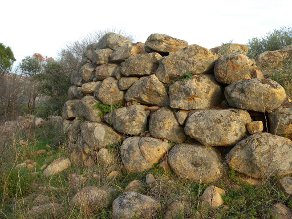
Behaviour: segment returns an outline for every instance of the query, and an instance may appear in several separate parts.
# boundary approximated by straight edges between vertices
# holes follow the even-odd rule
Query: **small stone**
[[[251,122],[246,124],[247,132],[248,130],[249,134],[252,134],[259,133],[263,132],[263,122],[261,121],[253,121]]]
[[[285,177],[279,180],[279,182],[281,186],[285,192],[286,194],[291,195],[292,195],[292,177],[290,176],[286,176],[288,177]]]
[[[55,160],[50,164],[47,166],[43,173],[46,177],[47,177],[58,174],[58,173],[62,172],[67,169],[71,166],[71,163],[69,159],[67,158],[62,158],[62,157]]]
[[[143,189],[143,183],[139,180],[135,180],[131,181],[126,187],[125,190],[127,192],[141,192]]]
[[[151,219],[156,218],[157,215],[161,208],[161,204],[159,202],[152,198],[135,192],[126,192],[122,194],[116,199],[115,199],[112,205],[113,213],[113,219],[132,219],[136,218]]]
[[[185,122],[189,114],[189,111],[184,110],[180,110],[176,112],[175,115],[177,120],[180,125],[184,125]]]
[[[74,174],[70,174],[68,178],[69,183],[70,187],[71,188],[76,191],[80,189],[84,185],[87,180],[87,178],[82,175],[80,175],[73,173]]]
[[[106,178],[108,182],[109,181],[112,181],[116,179],[121,175],[119,171],[113,171],[109,173]]]
[[[151,185],[150,186],[154,184],[156,181],[156,180],[153,174],[147,174],[146,177],[145,181],[147,185]]]
[[[290,219],[292,218],[292,214],[291,209],[290,209],[283,204],[281,203],[277,203],[273,205],[271,211],[271,219]]]
[[[114,162],[114,158],[113,154],[110,153],[109,150],[105,148],[101,148],[98,152],[96,156],[96,159],[97,163],[104,167],[107,167],[113,164]]]
[[[226,192],[222,189],[215,186],[210,186],[206,188],[204,192],[200,198],[200,199],[202,202],[203,203],[207,203],[210,207],[215,208],[219,207],[224,204],[222,197],[225,193]]]

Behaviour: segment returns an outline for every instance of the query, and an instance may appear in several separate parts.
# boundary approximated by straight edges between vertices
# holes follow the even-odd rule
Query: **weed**
[[[111,105],[103,104],[99,102],[98,101],[95,105],[96,108],[100,110],[100,116],[104,116],[107,113],[109,113],[116,109],[121,108],[122,106],[122,104],[117,104]]]
[[[184,81],[191,80],[193,76],[194,75],[190,72],[187,72],[181,76],[178,80],[180,81]]]

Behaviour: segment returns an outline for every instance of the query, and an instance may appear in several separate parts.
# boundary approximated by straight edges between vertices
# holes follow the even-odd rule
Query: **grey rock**
[[[279,176],[279,177],[288,175],[292,173],[292,141],[286,138],[279,136],[273,135],[269,133],[261,133],[250,136],[236,144],[234,148],[231,150],[227,156],[227,162],[230,167],[235,170],[248,176],[255,178],[267,178],[273,176]]]
[[[215,80],[213,76],[209,75],[194,75],[191,79],[187,80],[176,81],[176,82],[169,86],[169,91],[170,105],[172,108],[176,108],[188,110],[193,109],[204,109],[212,107],[220,104],[223,98],[223,93],[219,84]]]
[[[100,122],[101,120],[101,112],[96,106],[96,104],[99,102],[92,96],[84,96],[78,103],[77,107],[77,111],[78,117],[79,117],[88,121],[96,122]]]
[[[177,120],[180,125],[184,125],[187,118],[189,114],[189,111],[184,110],[180,110],[176,112],[175,115]]]
[[[214,148],[208,147],[202,145],[196,144],[178,144],[173,147],[169,152],[168,161],[170,166],[177,176],[183,179],[187,179],[194,182],[203,183],[208,183],[213,182],[217,180],[222,176],[223,172],[223,166],[220,157]]]
[[[251,79],[249,80],[242,80],[234,83],[226,87],[224,93],[229,105],[233,107],[261,112],[266,112],[264,111],[270,112],[280,107],[287,97],[284,89],[281,85],[274,81],[270,79]]]
[[[158,61],[163,57],[157,53],[150,53],[148,54],[137,54],[139,55],[129,57],[126,61],[121,64],[121,74],[125,76],[143,76],[153,74],[156,70],[158,66]]]
[[[197,74],[201,74],[209,71],[213,69],[214,64],[218,56],[214,54],[207,49],[196,45],[192,45],[176,52],[170,53],[170,55],[162,59],[156,72],[156,75],[161,82],[168,84],[180,78],[187,73],[193,74],[193,75]]]
[[[161,206],[159,202],[152,198],[135,192],[127,192],[122,194],[116,199],[115,199],[112,205],[113,213],[113,219],[131,219],[138,218],[149,219],[156,218],[157,215],[161,208]]]
[[[145,111],[145,106],[141,105],[130,105],[132,106],[120,108],[113,111],[112,116],[112,125],[114,129],[122,133],[132,135],[138,135],[146,131],[147,121],[148,116],[150,112],[146,110]]]
[[[123,46],[118,48],[111,54],[110,59],[112,62],[121,62],[127,59],[132,56],[145,53],[144,46],[144,44],[142,43],[135,43],[137,44],[127,45]]]
[[[93,94],[97,88],[98,87],[101,85],[101,82],[90,82],[82,84],[81,91],[84,95]]]
[[[149,137],[130,137],[125,139],[120,149],[121,153],[122,161],[126,170],[129,172],[142,172],[151,168],[154,164],[158,163],[161,158],[163,157],[170,147],[170,144],[161,140]]]
[[[222,45],[217,47],[211,48],[210,51],[217,54],[217,55],[221,56],[235,54],[242,54],[246,55],[247,54],[249,49],[248,45],[239,44],[231,43],[226,43]]]
[[[115,72],[116,70],[117,72],[118,66],[119,65],[113,64],[104,64],[96,67],[94,76],[95,80],[103,80],[109,77],[113,77]]]
[[[142,77],[131,86],[127,91],[125,95],[126,102],[127,101],[136,101],[143,104],[148,104],[162,106],[167,104],[168,102],[168,97],[166,89],[164,85],[158,79],[155,75],[151,75],[151,76]]]
[[[87,63],[81,67],[81,77],[83,82],[89,82],[93,80],[94,73],[94,69],[95,70],[93,65],[89,63]]]
[[[122,46],[131,45],[131,41],[128,38],[116,33],[110,32],[108,33],[106,33],[99,41],[96,46],[97,48],[102,49],[109,48],[115,50]]]
[[[292,109],[291,107],[289,108],[280,108],[270,113],[269,112],[270,131],[271,133],[285,137],[290,138],[288,139],[292,140]]]
[[[135,82],[139,80],[139,78],[137,77],[121,77],[118,82],[119,89],[122,90],[126,90],[130,88]]]
[[[173,142],[181,143],[185,141],[186,137],[184,133],[183,127],[181,127],[175,117],[174,113],[169,109],[165,108],[161,108],[153,113],[151,115],[149,123],[149,129],[151,136],[155,137],[156,138],[166,139]]]
[[[109,58],[112,53],[112,50],[110,49],[98,49],[93,52],[93,56],[92,59],[93,63],[98,65],[107,64],[109,62]]]
[[[83,96],[83,94],[81,90],[81,87],[78,87],[74,85],[72,86],[70,86],[68,90],[68,98],[69,100],[76,99],[81,99]]]
[[[236,143],[246,136],[247,132],[246,128],[246,124],[252,121],[250,116],[248,112],[243,110],[231,109],[226,109],[222,110],[203,110],[192,113],[188,118],[185,127],[185,133],[191,137],[195,139],[204,145],[215,146],[228,146],[232,145]]]

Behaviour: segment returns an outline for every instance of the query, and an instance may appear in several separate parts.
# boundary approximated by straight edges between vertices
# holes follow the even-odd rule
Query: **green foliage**
[[[11,48],[6,46],[2,43],[0,43],[0,73],[2,73],[6,71],[11,69],[12,66],[14,61],[16,60],[12,51]]]
[[[182,75],[179,79],[179,80],[184,81],[186,81],[192,79],[193,75],[191,72],[186,72],[186,73]]]
[[[37,59],[38,58],[28,56],[23,59],[22,60],[19,66],[22,73],[29,76],[33,77],[41,73],[42,69],[42,62]]]
[[[292,28],[290,27],[283,27],[279,29],[276,29],[272,32],[267,34],[265,37],[261,38],[253,38],[249,40],[248,44],[250,48],[249,51],[248,56],[252,58],[255,58],[260,54],[266,51],[271,51],[281,49],[286,46],[292,44]]]
[[[105,115],[105,114],[113,111],[114,110],[122,107],[122,104],[119,104],[109,105],[98,102],[97,102],[95,106],[95,107],[101,111],[100,114],[101,112],[101,116]]]

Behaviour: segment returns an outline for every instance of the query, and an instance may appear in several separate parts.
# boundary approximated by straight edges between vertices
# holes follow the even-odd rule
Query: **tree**
[[[290,27],[283,27],[279,29],[276,29],[272,32],[267,34],[265,37],[261,38],[253,38],[249,40],[248,44],[250,48],[248,53],[249,57],[254,58],[255,58],[260,54],[266,51],[271,51],[280,49],[284,48],[284,47],[292,44],[292,28]]]
[[[38,74],[41,73],[42,69],[42,61],[38,59],[33,56],[28,56],[24,58],[20,64],[20,66],[19,66],[22,73],[28,76],[33,77]]]
[[[0,73],[3,73],[11,69],[11,68],[13,64],[16,60],[12,51],[10,48],[11,47],[6,47],[4,44],[0,43]]]

